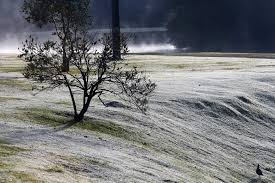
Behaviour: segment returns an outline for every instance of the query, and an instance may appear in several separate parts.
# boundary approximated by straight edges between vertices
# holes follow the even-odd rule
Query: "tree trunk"
[[[74,118],[74,122],[77,123],[83,121],[84,117],[84,113],[83,115],[79,114],[77,115],[75,115]]]
[[[69,61],[68,61],[65,49],[65,45],[63,48],[63,58],[62,62],[63,60],[62,65],[62,72],[69,72]]]
[[[120,21],[119,4],[119,0],[112,0],[112,32],[113,50],[113,59],[116,60],[120,60],[121,58],[121,49],[120,44],[121,40],[120,35]]]
[[[69,65],[68,61],[64,60],[62,64],[62,72],[69,72]]]
[[[79,114],[75,113],[74,120],[77,122],[81,122],[84,118],[85,114],[87,111],[90,105],[91,101],[93,97],[94,96],[89,96],[85,104],[84,104],[82,109]]]

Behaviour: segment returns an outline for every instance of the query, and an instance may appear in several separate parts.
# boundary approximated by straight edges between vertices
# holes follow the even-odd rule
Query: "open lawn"
[[[157,83],[157,89],[151,100],[148,115],[144,115],[124,104],[113,107],[103,107],[97,99],[92,104],[84,123],[70,128],[60,128],[72,119],[72,108],[69,95],[65,87],[33,96],[30,82],[24,79],[21,72],[25,64],[14,55],[0,55],[0,182],[58,182],[62,183],[75,182],[127,182],[210,183],[234,182],[245,183],[258,183],[258,177],[255,172],[258,162],[262,167],[263,175],[262,182],[271,183],[275,181],[275,58],[257,54],[246,56],[235,54],[204,53],[200,55],[131,55],[127,57],[127,67],[136,66],[142,70],[147,71],[153,81]],[[110,96],[104,99],[108,102],[120,100],[114,97]]]

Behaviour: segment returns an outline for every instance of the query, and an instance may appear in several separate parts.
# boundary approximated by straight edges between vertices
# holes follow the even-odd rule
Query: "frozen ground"
[[[158,87],[151,101],[149,113],[145,116],[130,108],[121,105],[106,108],[100,105],[98,101],[94,102],[88,114],[91,123],[95,122],[98,126],[85,130],[74,128],[63,130],[57,130],[46,125],[33,124],[43,118],[47,121],[57,118],[63,114],[71,111],[68,95],[65,90],[61,89],[32,96],[29,86],[19,73],[22,63],[12,56],[3,54],[0,58],[0,138],[10,142],[14,146],[26,149],[14,155],[2,158],[0,149],[0,182],[15,182],[19,180],[27,182],[128,182],[209,183],[229,182],[252,183],[260,182],[255,172],[258,162],[262,167],[264,175],[262,182],[275,182],[275,60],[269,59],[210,57],[188,57],[180,56],[134,55],[129,57],[129,65],[137,65],[142,69],[148,71],[152,79],[157,83]],[[1,162],[14,165],[7,168],[1,167]],[[109,128],[101,124],[111,124]],[[56,111],[55,117],[49,116]],[[105,100],[111,101],[115,99],[109,98]]]

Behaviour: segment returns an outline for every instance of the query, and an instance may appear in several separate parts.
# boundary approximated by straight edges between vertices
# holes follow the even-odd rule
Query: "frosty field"
[[[121,182],[208,183],[253,183],[260,182],[255,172],[257,164],[261,165],[263,172],[262,182],[269,183],[275,182],[275,59],[267,56],[263,58],[235,55],[231,57],[220,55],[178,56],[152,55],[132,55],[127,57],[128,66],[136,66],[142,70],[147,71],[151,78],[157,85],[157,89],[150,102],[150,108],[146,116],[120,102],[111,96],[105,100],[112,103],[112,107],[104,107],[97,99],[93,102],[84,123],[71,128],[59,128],[71,119],[72,107],[69,96],[65,88],[49,91],[33,96],[30,84],[20,73],[24,64],[13,55],[1,54],[0,59],[0,182],[54,182],[58,183],[91,182]]]

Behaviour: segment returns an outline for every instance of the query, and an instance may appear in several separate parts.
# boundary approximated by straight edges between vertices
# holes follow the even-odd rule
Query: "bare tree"
[[[66,35],[66,47],[64,53],[63,30],[59,28],[55,28],[54,35],[57,35],[58,40],[49,40],[43,43],[39,43],[39,41],[30,36],[24,43],[21,50],[23,54],[19,55],[27,64],[22,75],[33,81],[38,90],[53,89],[62,86],[67,86],[72,101],[74,112],[74,118],[75,122],[82,121],[93,99],[96,97],[104,104],[102,97],[107,94],[112,94],[119,97],[124,100],[137,107],[140,111],[145,112],[147,108],[148,98],[157,86],[152,82],[142,73],[138,71],[136,67],[131,69],[126,68],[123,60],[113,59],[112,39],[110,35],[98,40],[93,39],[89,33],[90,25],[88,21],[84,20],[80,23],[73,23],[69,20],[67,26],[68,32]],[[68,63],[74,70],[74,72],[63,69],[63,60],[65,56]],[[83,99],[80,105],[76,99],[76,95],[81,95]],[[102,51],[96,51],[94,48],[99,44],[103,46]],[[124,45],[124,51],[127,52],[127,47]]]

